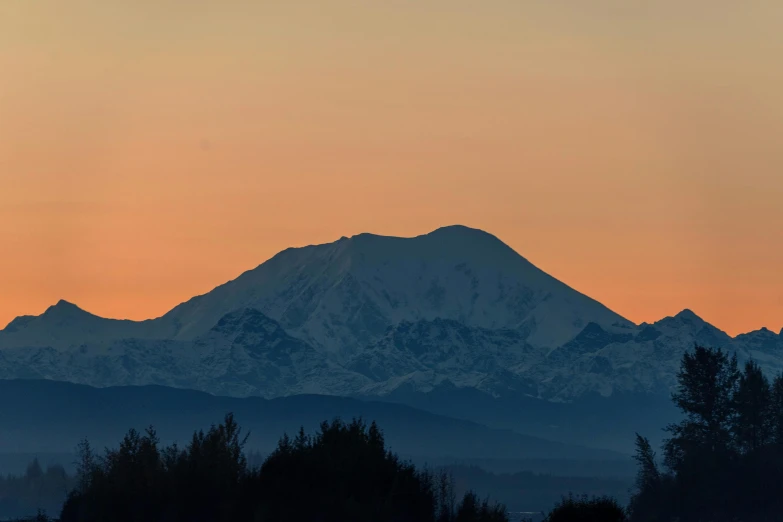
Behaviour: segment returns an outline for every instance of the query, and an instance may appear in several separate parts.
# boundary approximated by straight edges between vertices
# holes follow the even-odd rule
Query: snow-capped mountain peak
[[[49,307],[43,314],[69,314],[73,313],[84,314],[89,314],[75,304],[61,298],[57,303]]]
[[[162,384],[200,389],[214,393],[273,396],[306,393],[386,395],[403,389],[424,392],[446,387],[469,388],[498,397],[510,393],[563,401],[587,395],[635,392],[667,394],[675,383],[681,354],[696,344],[733,350],[741,360],[755,359],[770,373],[783,368],[783,337],[765,329],[732,338],[688,309],[654,323],[636,325],[539,269],[494,235],[458,224],[408,239],[363,233],[325,244],[286,249],[264,263],[204,295],[194,297],[158,319],[139,322],[103,319],[62,300],[39,316],[17,317],[0,335],[0,377],[37,376],[102,386],[116,384]]]
[[[679,319],[682,321],[699,321],[704,322],[701,318],[691,310],[687,308],[676,314],[675,318]]]
[[[49,307],[39,316],[28,315],[24,316],[19,316],[10,322],[3,331],[8,332],[16,332],[38,322],[48,321],[53,322],[61,322],[63,321],[74,322],[87,319],[91,315],[74,304],[62,299],[55,304]]]
[[[230,282],[179,306],[161,319],[175,326],[177,339],[189,339],[203,333],[205,324],[213,324],[225,313],[243,307],[257,308],[276,320],[288,331],[343,362],[377,339],[390,327],[403,321],[450,319],[480,328],[515,328],[529,332],[528,342],[534,345],[554,347],[568,341],[590,321],[608,325],[632,323],[593,300],[546,274],[491,234],[464,226],[450,226],[413,238],[361,234],[332,243],[285,250],[265,263]]]

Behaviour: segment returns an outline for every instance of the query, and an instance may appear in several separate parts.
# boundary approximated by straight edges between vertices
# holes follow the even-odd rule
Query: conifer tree
[[[85,493],[90,486],[93,471],[96,465],[95,456],[89,441],[84,438],[77,446],[76,452],[78,459],[76,463],[77,485],[77,490]]]
[[[638,490],[646,490],[655,488],[658,484],[660,480],[660,473],[655,460],[656,456],[648,439],[636,433],[636,451],[634,458],[639,465],[636,481],[636,486]]]
[[[774,443],[783,447],[783,373],[779,373],[774,379],[771,388],[771,396],[770,415],[772,423],[772,438]]]
[[[773,402],[769,381],[763,374],[761,369],[754,361],[748,361],[740,378],[738,387],[734,397],[734,405],[736,413],[732,430],[738,450],[745,453],[754,452],[772,441],[774,426],[772,411]]]
[[[692,353],[684,354],[680,370],[677,376],[679,388],[672,396],[673,401],[685,415],[685,419],[678,424],[670,425],[666,428],[673,436],[666,441],[664,450],[667,467],[676,471],[682,464],[687,454],[706,451],[712,454],[724,454],[732,450],[732,429],[735,419],[734,396],[740,376],[737,366],[736,354],[731,357],[720,349],[705,348],[697,345]]]

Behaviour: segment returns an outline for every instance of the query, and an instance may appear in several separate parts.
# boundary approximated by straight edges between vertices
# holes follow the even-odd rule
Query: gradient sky
[[[779,331],[783,320],[783,1],[725,0],[547,0],[247,1],[149,0],[1,0],[0,9],[0,325],[21,314],[38,314],[62,297],[102,316],[150,318],[255,266],[286,247],[331,241],[361,232],[409,236],[458,222],[494,233],[539,267],[636,322],[657,320],[687,307],[732,335],[764,326]]]

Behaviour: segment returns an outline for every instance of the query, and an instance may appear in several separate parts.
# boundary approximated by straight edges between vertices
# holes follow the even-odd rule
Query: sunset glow
[[[468,0],[290,2],[54,0],[2,0],[0,12],[0,327],[21,314],[38,314],[62,298],[101,316],[140,319],[158,316],[184,300],[207,291],[289,247],[330,241],[362,232],[412,237],[457,222],[493,233],[540,268],[633,321],[654,321],[688,307],[730,335],[765,327],[780,331],[783,321],[783,1],[661,0],[640,6],[617,0],[577,1]]]

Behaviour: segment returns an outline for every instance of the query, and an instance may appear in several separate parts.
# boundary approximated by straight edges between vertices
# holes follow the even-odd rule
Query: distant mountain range
[[[312,434],[320,424],[338,417],[348,422],[355,418],[378,422],[392,450],[405,456],[441,459],[569,459],[577,461],[628,461],[627,455],[605,450],[562,444],[505,430],[491,429],[476,423],[440,416],[402,405],[330,396],[302,395],[273,399],[219,397],[196,391],[154,386],[96,388],[69,383],[40,380],[0,380],[0,396],[14,399],[0,401],[0,447],[6,453],[71,452],[85,436],[98,451],[105,447],[116,447],[130,428],[142,431],[150,425],[154,426],[164,444],[177,443],[181,446],[187,444],[195,431],[223,421],[225,413],[232,412],[249,437],[246,449],[269,453],[285,432],[294,437],[301,426]]]
[[[635,324],[541,271],[498,239],[487,232],[454,225],[412,239],[363,234],[328,244],[285,250],[263,264],[208,293],[181,304],[160,318],[140,322],[103,319],[62,300],[39,316],[18,317],[0,332],[0,378],[52,379],[102,387],[124,385],[159,385],[200,390],[219,395],[277,397],[304,394],[349,396],[402,402],[494,425],[548,432],[547,412],[564,411],[553,403],[592,404],[590,408],[570,411],[571,417],[558,417],[558,424],[592,410],[598,416],[608,403],[634,403],[629,396],[656,403],[662,420],[673,413],[664,406],[675,383],[681,355],[697,343],[736,351],[740,360],[755,359],[770,374],[783,369],[783,335],[764,329],[732,338],[687,310],[652,324]],[[570,440],[579,430],[569,429],[550,434],[560,440]],[[455,398],[469,394],[476,409],[461,407]],[[526,416],[523,407],[540,413],[535,422]],[[629,406],[632,419],[639,409]]]

